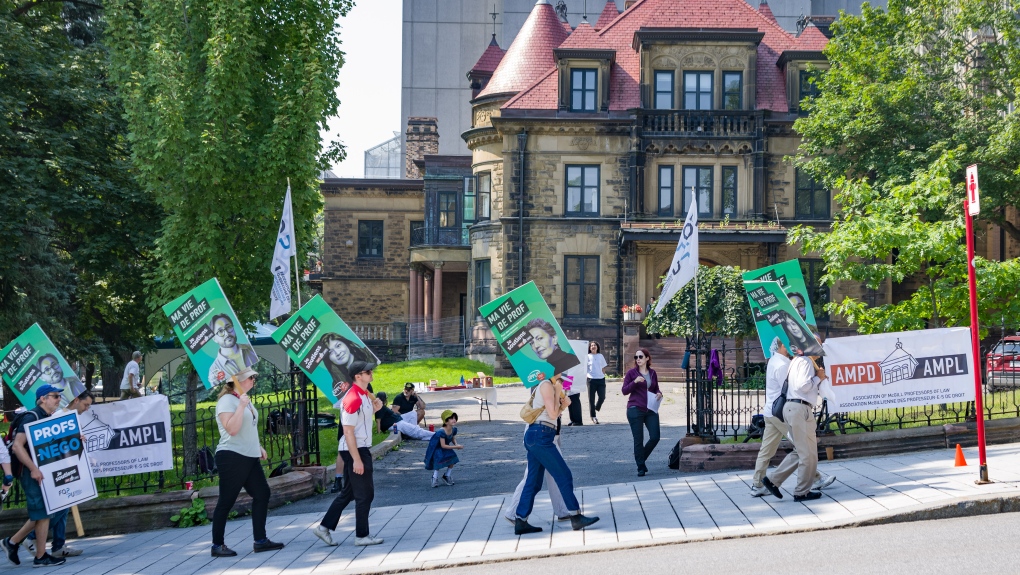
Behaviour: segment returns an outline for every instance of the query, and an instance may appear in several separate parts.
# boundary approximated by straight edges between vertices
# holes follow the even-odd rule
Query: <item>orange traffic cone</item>
[[[957,444],[956,447],[955,462],[955,466],[957,467],[964,466],[968,466],[966,461],[960,444]]]

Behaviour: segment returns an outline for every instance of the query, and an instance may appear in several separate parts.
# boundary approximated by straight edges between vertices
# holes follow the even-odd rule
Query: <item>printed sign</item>
[[[560,374],[581,363],[534,282],[530,282],[481,306],[480,310],[514,369],[526,387],[531,388],[554,375]]]
[[[980,212],[979,185],[978,182],[978,166],[976,164],[966,167],[966,182],[967,200],[968,214],[972,216],[977,216]]]
[[[22,405],[30,408],[36,405],[35,389],[47,383],[63,390],[60,405],[65,406],[86,389],[84,385],[38,324],[34,324],[5,347],[0,354],[0,376],[18,398]]]
[[[824,346],[826,354],[825,369],[835,395],[836,405],[830,407],[830,411],[853,411],[972,401],[975,399],[974,378],[970,370],[973,362],[969,327],[934,329],[826,339]]]
[[[354,361],[363,361],[379,365],[377,357],[320,296],[316,295],[277,329],[271,337],[286,350],[288,355],[308,376],[331,403],[336,403],[340,394],[340,384],[351,381],[350,366]]]
[[[777,336],[792,355],[823,356],[823,350],[813,330],[807,325],[793,303],[787,296],[779,283],[775,281],[745,281],[744,285],[765,357],[771,357],[770,346]]]
[[[168,398],[163,395],[153,395],[122,401],[94,404],[90,410],[79,416],[88,461],[93,477],[107,477],[173,469],[174,465],[171,436],[171,424]]]
[[[589,342],[585,340],[569,340],[571,348],[576,356],[582,360],[578,365],[567,370],[563,375],[563,386],[568,395],[582,394],[587,392],[587,357]]]
[[[25,425],[29,453],[42,474],[41,488],[47,513],[52,513],[97,497],[97,492],[91,470],[84,455],[84,449],[77,414],[73,411],[66,414],[56,415]]]
[[[213,278],[164,306],[163,310],[172,324],[174,332],[207,388],[211,388],[224,382],[244,369],[253,366],[258,362],[258,358],[222,289],[217,279]]]
[[[743,281],[773,281],[779,283],[784,292],[791,301],[800,316],[814,333],[818,333],[816,318],[808,294],[808,289],[798,259],[794,259],[742,273]]]

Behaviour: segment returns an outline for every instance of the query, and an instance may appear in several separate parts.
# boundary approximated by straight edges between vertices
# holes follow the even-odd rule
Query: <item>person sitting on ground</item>
[[[415,387],[413,383],[407,382],[405,384],[403,393],[396,396],[392,404],[394,411],[402,417],[412,412],[416,412],[416,424],[420,424],[423,420],[425,415],[426,404],[414,393]]]
[[[427,470],[433,470],[432,483],[433,488],[438,487],[440,469],[445,467],[446,471],[442,476],[444,482],[448,485],[454,485],[452,474],[453,466],[460,461],[454,450],[463,449],[463,445],[458,444],[455,438],[458,431],[455,425],[459,419],[456,413],[451,410],[445,410],[441,416],[443,420],[443,427],[434,434],[431,439],[425,455],[425,466]]]
[[[418,440],[427,440],[431,439],[435,432],[431,432],[420,427],[415,421],[416,414],[412,412],[401,415],[397,414],[385,405],[387,397],[385,392],[380,392],[376,395],[380,401],[381,406],[375,413],[378,432],[381,433],[386,432],[393,428],[407,438]]]

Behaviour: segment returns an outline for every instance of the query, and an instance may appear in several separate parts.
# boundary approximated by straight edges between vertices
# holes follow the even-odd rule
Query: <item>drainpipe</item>
[[[525,129],[517,135],[518,145],[518,181],[519,203],[518,215],[519,237],[518,262],[518,270],[517,285],[518,287],[524,284],[524,271],[523,271],[525,247],[523,226],[524,222],[524,202],[526,186],[525,161],[526,146],[528,137]]]

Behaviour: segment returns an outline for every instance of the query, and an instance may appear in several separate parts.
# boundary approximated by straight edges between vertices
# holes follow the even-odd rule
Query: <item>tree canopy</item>
[[[755,334],[756,330],[744,288],[740,268],[729,266],[699,267],[697,271],[699,316],[701,331],[724,336],[742,337]],[[648,333],[689,337],[695,334],[695,284],[693,280],[683,287],[665,306],[659,314],[655,314],[653,309],[649,309],[645,323]]]
[[[834,191],[840,209],[830,230],[794,228],[788,240],[823,255],[827,272],[824,282],[855,281],[876,290],[887,280],[912,288],[897,302],[871,307],[861,300],[850,298],[830,303],[827,309],[840,314],[865,333],[936,326],[969,324],[963,219],[964,165],[980,164],[981,219],[1001,226],[1010,237],[1020,241],[1015,212],[1020,200],[1020,118],[1013,107],[1020,83],[1020,21],[1015,17],[1020,3],[989,0],[890,0],[887,11],[865,5],[860,16],[845,14],[830,27],[834,35],[825,50],[831,68],[814,76],[820,93],[803,104],[809,115],[797,120],[794,128],[804,137],[796,160],[799,167]],[[1020,321],[1020,309],[1007,286],[1016,286],[1020,271],[1016,261],[995,262],[977,258],[982,324]]]

